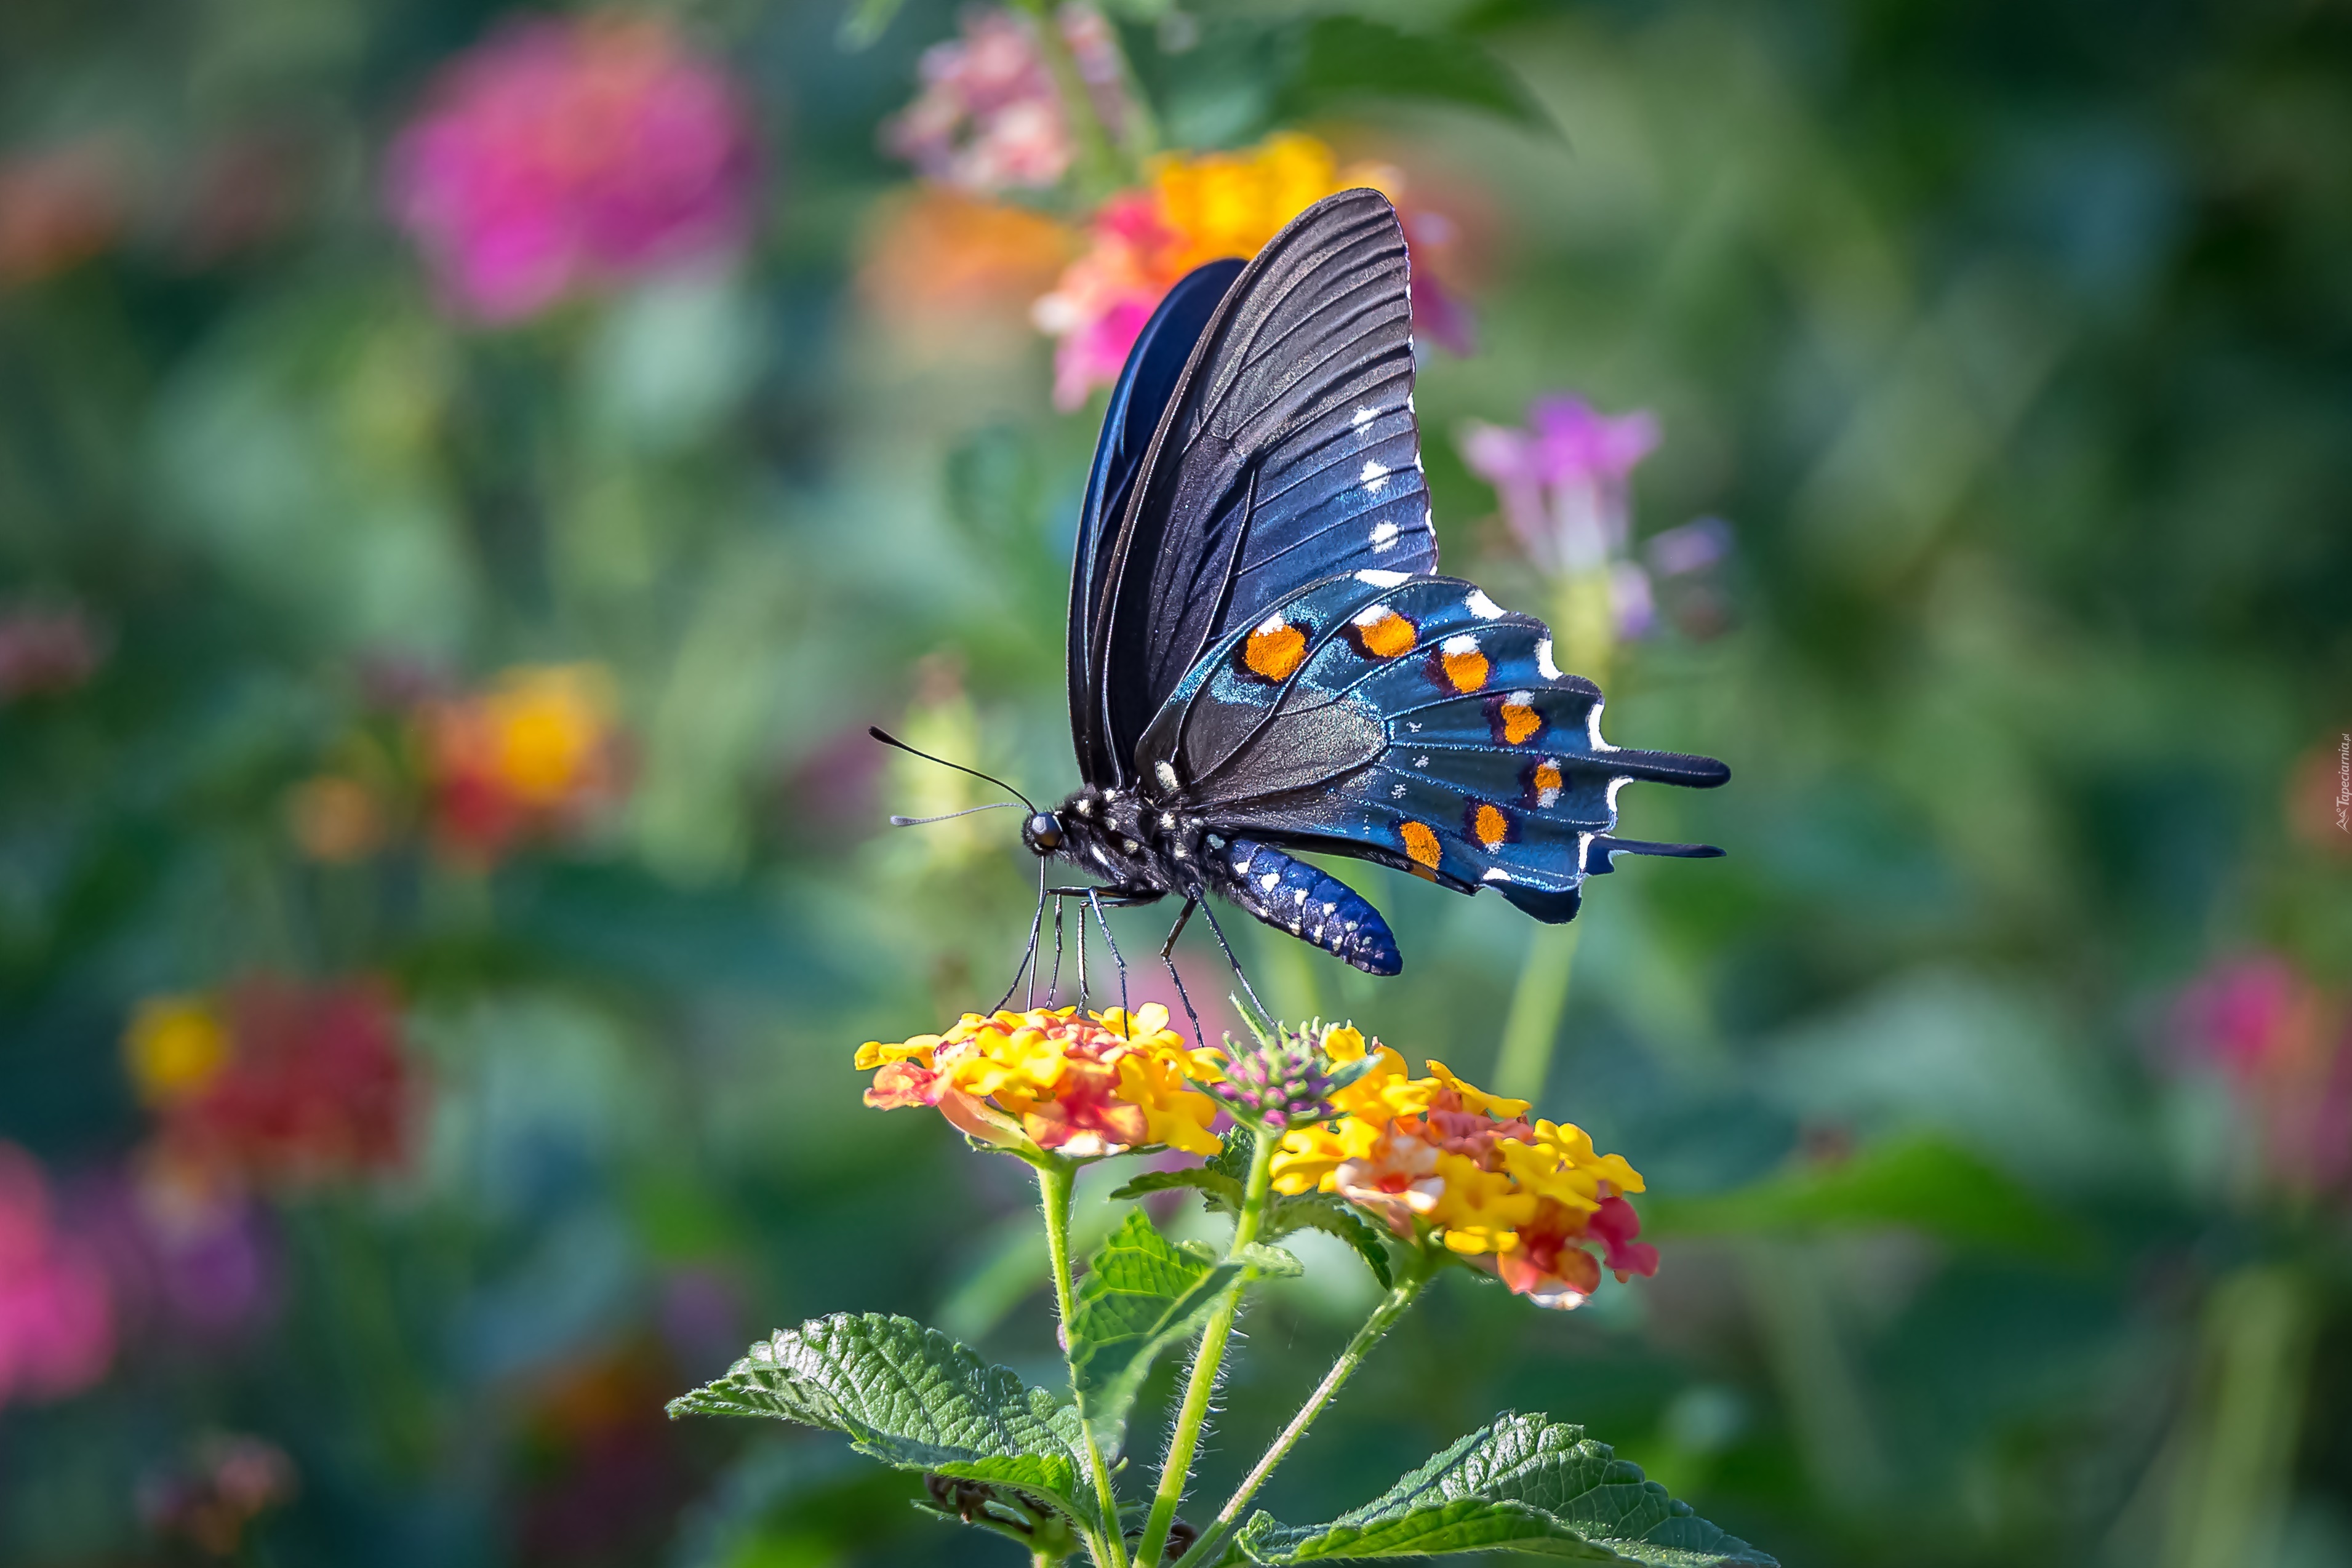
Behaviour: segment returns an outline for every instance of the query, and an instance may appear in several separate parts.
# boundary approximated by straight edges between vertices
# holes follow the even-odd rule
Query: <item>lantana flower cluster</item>
[[[1540,1306],[1565,1309],[1579,1305],[1598,1287],[1603,1265],[1622,1279],[1655,1273],[1657,1252],[1637,1239],[1640,1222],[1622,1194],[1643,1191],[1643,1179],[1620,1155],[1598,1155],[1589,1136],[1577,1126],[1525,1119],[1529,1102],[1486,1094],[1432,1059],[1423,1077],[1412,1077],[1402,1056],[1345,1026],[1327,1031],[1323,1051],[1338,1064],[1373,1055],[1373,1066],[1332,1096],[1335,1121],[1286,1131],[1272,1162],[1274,1189],[1284,1194],[1329,1191],[1378,1215],[1403,1239],[1433,1236],[1453,1252]]]
[[[931,1105],[975,1140],[1088,1158],[1156,1145],[1211,1155],[1223,1147],[1213,1130],[1221,1104],[1261,1124],[1279,1140],[1271,1159],[1272,1188],[1281,1194],[1332,1193],[1375,1215],[1409,1245],[1436,1245],[1541,1307],[1572,1309],[1598,1289],[1604,1267],[1620,1279],[1654,1274],[1659,1260],[1625,1194],[1643,1192],[1643,1179],[1621,1155],[1601,1155],[1580,1127],[1527,1117],[1529,1102],[1487,1094],[1433,1059],[1414,1078],[1402,1055],[1349,1026],[1276,1032],[1255,1052],[1186,1047],[1160,1005],[1082,1016],[1074,1008],[967,1016],[948,1034],[861,1047],[856,1066],[876,1074],[865,1103],[881,1109]]]
[[[1220,1152],[1223,1142],[1213,1132],[1218,1104],[1192,1085],[1218,1081],[1223,1056],[1214,1050],[1189,1047],[1170,1026],[1166,1007],[1149,1003],[1129,1015],[1118,1008],[1082,1016],[1076,1007],[966,1015],[943,1035],[919,1035],[899,1043],[867,1042],[856,1052],[856,1067],[877,1073],[864,1102],[881,1110],[932,1105],[969,1136],[1003,1148],[1033,1147],[1076,1159],[1110,1155],[1151,1144],[1206,1155]]]

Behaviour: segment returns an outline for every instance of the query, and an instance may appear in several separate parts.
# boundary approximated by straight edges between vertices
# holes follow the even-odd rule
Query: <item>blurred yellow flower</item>
[[[152,997],[137,1006],[122,1042],[128,1068],[142,1102],[152,1106],[170,1103],[200,1091],[216,1078],[230,1058],[230,1041],[226,1026],[207,997],[183,994]]]
[[[612,789],[616,770],[617,733],[611,679],[598,665],[517,667],[502,673],[487,691],[430,703],[419,717],[422,740],[433,797],[436,827],[446,845],[463,854],[486,858],[528,831],[570,826]]]
[[[1075,1007],[967,1015],[944,1035],[922,1035],[898,1043],[866,1042],[856,1053],[856,1068],[877,1073],[864,1101],[878,1110],[934,1105],[958,1128],[979,1139],[1012,1149],[1026,1144],[1076,1157],[1107,1156],[1146,1145],[1163,1145],[1200,1154],[1216,1154],[1223,1145],[1210,1131],[1219,1108],[1191,1084],[1219,1080],[1221,1052],[1190,1047],[1171,1027],[1165,1007],[1149,1003],[1129,1016],[1118,1008],[1081,1016]]]

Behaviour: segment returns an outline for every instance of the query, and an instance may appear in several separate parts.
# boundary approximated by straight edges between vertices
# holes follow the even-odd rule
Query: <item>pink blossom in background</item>
[[[2263,1173],[2275,1186],[2293,1193],[2344,1192],[2352,1187],[2352,1000],[2315,984],[2282,955],[2261,953],[2216,963],[2183,992],[2175,1013],[2175,1029],[2189,1062],[2220,1072],[2253,1135]]]
[[[936,44],[924,52],[919,68],[923,89],[913,103],[882,125],[884,149],[910,162],[925,177],[984,195],[1015,188],[1045,188],[1059,183],[1076,157],[1076,142],[1053,76],[1040,50],[1034,18],[1002,7],[967,11],[961,37]],[[1097,115],[1114,137],[1122,133],[1131,117],[1116,42],[1101,15],[1085,5],[1065,5],[1057,20]]]
[[[113,1306],[100,1266],[78,1241],[54,1226],[48,1184],[37,1164],[19,1148],[0,1142],[0,1408],[13,1401],[54,1399],[78,1392],[102,1378],[112,1359],[115,1342]]]
[[[516,21],[446,68],[429,89],[425,108],[399,135],[390,153],[389,202],[394,216],[423,251],[445,293],[466,312],[492,322],[525,318],[568,296],[735,248],[748,234],[759,173],[751,113],[731,80],[714,65],[689,55],[667,26],[650,18],[592,17]]]
[[[0,702],[69,691],[84,683],[97,668],[102,656],[99,637],[80,613],[73,609],[52,610],[22,608],[0,611]]]

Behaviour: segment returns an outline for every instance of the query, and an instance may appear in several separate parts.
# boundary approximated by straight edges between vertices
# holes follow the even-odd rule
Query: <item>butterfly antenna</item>
[[[928,761],[981,779],[1008,791],[1034,814],[1036,808],[1027,796],[1009,783],[974,768],[949,761],[916,748],[875,726],[869,726],[868,733],[875,740]]]
[[[900,827],[933,824],[990,810],[1013,808],[1027,803],[1008,801],[986,804],[931,816],[919,817],[893,815],[889,819],[891,826]]]

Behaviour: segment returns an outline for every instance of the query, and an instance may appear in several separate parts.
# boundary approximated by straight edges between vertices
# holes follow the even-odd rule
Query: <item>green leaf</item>
[[[1202,1191],[1211,1207],[1225,1213],[1236,1213],[1244,1196],[1243,1182],[1219,1170],[1204,1166],[1175,1171],[1147,1172],[1134,1177],[1108,1195],[1113,1200],[1134,1200],[1156,1192],[1190,1189]]]
[[[1286,1528],[1260,1511],[1244,1526],[1235,1542],[1250,1562],[1265,1564],[1423,1556],[1506,1548],[1536,1556],[1594,1563],[1646,1564],[1653,1568],[1778,1568],[1775,1560],[1704,1521],[1605,1446],[1584,1437],[1580,1427],[1507,1413],[1438,1455],[1374,1501],[1323,1525]]]
[[[1352,1247],[1368,1266],[1384,1290],[1392,1288],[1394,1283],[1384,1231],[1370,1223],[1347,1201],[1334,1194],[1311,1193],[1292,1196],[1278,1196],[1270,1201],[1262,1233],[1273,1240],[1299,1229],[1313,1228],[1336,1236]]]
[[[1235,1250],[1234,1259],[1255,1271],[1259,1278],[1300,1278],[1306,1273],[1305,1265],[1295,1254],[1282,1247],[1261,1243],[1251,1243]]]
[[[1407,32],[1365,18],[1336,16],[1320,18],[1305,29],[1298,63],[1286,92],[1286,106],[1296,113],[1315,112],[1347,99],[1364,97],[1435,100],[1481,110],[1528,127],[1557,132],[1557,123],[1523,81],[1479,42],[1458,34]]]
[[[1167,1243],[1142,1211],[1134,1210],[1092,1258],[1087,1276],[1078,1283],[1069,1332],[1071,1367],[1081,1411],[1107,1456],[1120,1451],[1128,1415],[1146,1376],[1160,1355],[1200,1331],[1223,1295],[1242,1283],[1244,1262],[1212,1262]]]
[[[859,1451],[898,1468],[984,1481],[1028,1494],[1093,1527],[1098,1523],[1076,1456],[1082,1445],[1076,1411],[936,1331],[901,1316],[835,1314],[772,1335],[718,1379],[668,1403],[670,1416],[698,1414],[778,1418],[845,1433]]]
[[[879,39],[901,8],[904,0],[853,0],[837,28],[837,44],[843,49],[854,52],[865,49]]]
[[[1904,1227],[1959,1246],[2052,1258],[2072,1255],[2082,1245],[2074,1226],[2012,1178],[1958,1144],[1932,1134],[1895,1139],[1867,1148],[1841,1163],[1782,1171],[1742,1188],[1706,1196],[1653,1200],[1644,1207],[1645,1228],[1659,1237]]]

